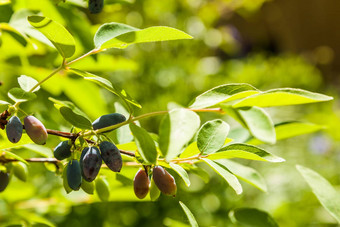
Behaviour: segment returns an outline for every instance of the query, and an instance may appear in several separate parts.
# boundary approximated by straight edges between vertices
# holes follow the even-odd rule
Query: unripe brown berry
[[[139,169],[134,178],[134,192],[136,196],[140,199],[142,199],[148,194],[149,190],[150,182],[146,172],[142,169]]]
[[[166,195],[170,195],[175,196],[177,189],[176,183],[174,177],[166,171],[163,167],[159,166],[155,166],[153,170],[153,179],[156,185],[159,189],[160,191]]]
[[[30,137],[33,142],[40,145],[44,145],[46,142],[48,136],[47,131],[45,127],[38,119],[33,116],[26,116],[24,119],[24,124],[27,135]]]

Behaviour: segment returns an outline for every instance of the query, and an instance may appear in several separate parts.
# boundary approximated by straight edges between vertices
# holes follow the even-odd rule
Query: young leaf
[[[188,174],[185,170],[184,168],[183,168],[179,165],[173,163],[169,163],[170,167],[182,178],[188,188],[190,185],[190,180]]]
[[[207,91],[200,95],[195,98],[190,105],[190,108],[203,108],[210,107],[223,102],[226,102],[247,97],[248,96],[253,95],[259,93],[259,91],[251,85],[242,83],[236,83],[234,84],[227,84],[218,86]]]
[[[197,141],[195,141],[193,142],[185,148],[185,150],[181,153],[179,157],[182,158],[186,158],[196,155],[198,155],[200,152],[197,146]]]
[[[320,130],[324,128],[324,126],[305,122],[290,121],[292,122],[285,122],[278,124],[275,125],[276,138],[277,140],[281,140],[301,135],[312,133]],[[246,142],[249,144],[255,145],[262,144],[262,143],[263,142],[257,139],[253,138],[250,140]]]
[[[169,112],[163,119],[160,125],[159,136],[159,146],[161,151],[167,162],[179,155],[184,147],[192,138],[198,129],[200,124],[200,120],[198,115],[191,111],[184,109],[174,109]]]
[[[192,227],[198,227],[198,224],[194,216],[187,206],[182,202],[180,200],[179,203],[180,204],[188,219],[191,226]]]
[[[278,227],[278,225],[272,217],[266,212],[253,208],[241,208],[233,210],[229,213],[230,220],[231,219],[234,224],[242,224],[246,226],[259,227]]]
[[[225,167],[240,179],[246,182],[263,191],[266,192],[267,190],[266,184],[263,178],[257,171],[252,168],[242,165],[236,162],[231,161],[231,160],[224,159],[222,160],[216,160],[215,162]]]
[[[324,208],[340,223],[340,198],[338,193],[328,181],[319,174],[316,172],[308,168],[298,165],[296,167],[297,169],[312,189],[313,192],[316,196]]]
[[[235,143],[228,146],[226,146],[222,148],[217,152],[213,154],[210,154],[207,158],[211,160],[222,159],[234,158],[238,158],[254,160],[262,161],[277,162],[281,162],[285,161],[284,159],[274,155],[258,147],[250,145],[244,144],[239,144]]]
[[[214,121],[209,121],[204,124],[200,129],[198,133],[197,142],[197,146],[201,153],[202,154],[210,154],[215,152],[221,148],[224,144],[228,134],[230,127],[228,124],[221,120],[212,120]]]
[[[138,151],[142,158],[146,164],[155,164],[157,159],[157,151],[155,145],[155,144],[152,138],[146,130],[132,123],[130,123],[129,127],[134,136],[136,144],[138,148]]]
[[[100,49],[116,48],[122,49],[132,44],[142,43],[173,40],[184,39],[191,39],[191,36],[179,30],[170,27],[158,26],[156,27],[150,27],[145,29],[133,31],[128,32],[115,37],[101,44]]]
[[[7,150],[2,150],[1,152],[5,153],[5,155],[17,160],[21,162],[27,164],[25,165],[29,165],[29,164],[26,160],[19,156]]]
[[[128,125],[124,125],[124,126],[117,128],[114,132],[116,133],[116,137],[119,144],[124,144],[132,141],[133,140],[133,136],[130,129]],[[123,106],[123,105],[118,102],[114,102],[115,112],[123,114],[126,118],[127,120],[129,117],[129,113]]]
[[[28,92],[39,82],[37,81],[31,77],[25,76],[26,75],[22,75],[18,78],[18,82],[20,86],[24,91]],[[33,91],[30,92],[35,92],[39,90],[40,88],[40,86],[36,87]]]
[[[300,89],[286,88],[279,89],[273,89],[268,91],[253,95],[241,100],[232,106],[235,108],[250,106],[266,107],[275,106],[294,105],[310,103],[326,101],[332,100],[332,97],[317,93],[314,93]]]
[[[274,125],[270,117],[263,109],[256,107],[244,107],[246,108],[241,108],[237,109],[238,112],[241,117],[246,124],[252,135],[256,138],[260,140],[268,143],[273,144],[276,142],[276,137]]]
[[[12,99],[13,101],[18,102],[24,102],[32,100],[36,98],[36,96],[35,94],[31,92],[27,92],[20,88],[11,88],[8,93],[8,97]]]
[[[110,23],[107,23],[100,26],[96,33],[94,37],[94,43],[96,48],[99,48],[101,45],[107,41],[125,33],[139,30],[139,29],[132,27],[128,25],[123,24],[114,22]]]
[[[0,100],[0,106],[3,106],[10,105],[10,103],[6,101]]]
[[[124,100],[125,100],[131,104],[139,108],[141,108],[141,105],[134,100],[127,94],[125,90],[115,87],[111,82],[106,79],[95,75],[78,69],[70,68],[68,70],[78,75],[83,77],[85,79],[96,83],[102,87],[113,93],[117,95]]]
[[[66,58],[72,57],[75,52],[75,41],[71,34],[60,24],[46,17],[38,16],[29,16],[28,19],[29,23],[47,37],[52,43],[63,57]]]
[[[236,176],[231,173],[226,169],[221,166],[215,162],[211,160],[205,158],[201,159],[208,164],[215,172],[225,179],[230,186],[235,190],[236,194],[241,194],[243,190],[242,191],[242,187],[238,180]]]
[[[84,116],[80,114],[78,114],[70,108],[65,106],[64,106],[59,109],[59,110],[61,114],[64,118],[66,120],[73,125],[78,128],[85,129],[92,129],[92,125],[90,120]]]

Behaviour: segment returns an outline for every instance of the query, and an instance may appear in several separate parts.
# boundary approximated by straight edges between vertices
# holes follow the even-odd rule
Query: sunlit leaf
[[[141,43],[173,40],[184,39],[191,39],[191,36],[181,31],[174,28],[162,26],[155,27],[150,27],[145,29],[127,32],[111,39],[101,44],[100,49],[117,48],[122,49],[132,44]]]
[[[340,199],[339,194],[333,187],[326,179],[316,172],[308,168],[303,166],[297,165],[296,167],[305,180],[309,185],[312,189],[313,192],[316,196],[324,208],[340,223]]]
[[[266,107],[275,106],[293,105],[311,103],[317,102],[328,101],[333,99],[332,97],[317,93],[306,91],[301,89],[287,88],[283,88],[279,89],[268,90],[268,91],[253,95],[243,99],[232,106],[235,108],[250,106]]]
[[[219,159],[238,158],[254,160],[262,161],[277,162],[281,162],[286,161],[282,158],[274,155],[258,147],[252,145],[244,144],[232,144],[222,148],[217,152],[213,154],[210,154],[207,158],[212,160]]]
[[[117,142],[122,144],[130,142],[133,140],[133,136],[130,129],[128,125],[123,125],[125,126],[120,127],[113,131],[116,133]],[[129,114],[127,110],[118,102],[115,102],[114,104],[115,108],[115,112],[123,114],[126,118],[127,119],[129,118]]]
[[[85,129],[92,129],[92,124],[90,120],[82,115],[75,113],[71,108],[64,106],[59,109],[59,110],[64,119],[66,120],[73,125],[78,128]]]
[[[118,36],[128,32],[135,31],[139,30],[139,29],[132,27],[128,25],[114,22],[110,22],[112,23],[107,23],[100,26],[96,33],[94,37],[94,43],[96,48],[98,48],[104,43]]]
[[[276,137],[277,140],[281,140],[301,135],[312,133],[321,130],[325,128],[324,126],[305,122],[301,122],[293,121],[291,122],[286,122],[275,125]],[[253,138],[246,143],[256,145],[260,144],[264,142],[257,139]]]
[[[225,168],[224,168],[220,165],[214,161],[205,158],[201,159],[208,164],[215,172],[225,179],[228,184],[235,190],[236,194],[241,194],[243,190],[241,185],[238,180],[236,176],[231,173]]]
[[[60,24],[46,17],[38,16],[29,16],[28,19],[29,23],[38,30],[46,36],[53,44],[59,52],[64,58],[67,58],[72,57],[75,51],[75,43],[74,39],[70,33]]]
[[[246,182],[263,191],[266,192],[267,190],[266,184],[264,179],[257,171],[252,168],[245,166],[233,161],[225,159],[221,160],[216,160],[214,161],[225,167],[236,176],[240,179]]]
[[[159,146],[161,151],[167,162],[179,155],[184,147],[192,138],[198,129],[200,124],[200,120],[198,115],[191,111],[184,109],[174,109],[169,112],[163,119],[160,125],[159,136]]]
[[[210,154],[215,152],[221,148],[224,144],[228,134],[230,127],[228,124],[221,120],[212,120],[214,121],[209,121],[204,124],[200,129],[198,133],[197,140],[197,146],[198,148],[201,152],[201,154]]]
[[[146,130],[132,123],[130,123],[129,127],[134,136],[136,144],[138,148],[138,151],[145,163],[151,164],[155,164],[157,159],[157,151],[155,145],[155,144],[152,138]]]
[[[83,77],[85,79],[96,83],[102,87],[117,95],[124,100],[125,100],[131,104],[132,104],[137,107],[141,108],[141,105],[139,104],[128,95],[125,90],[115,87],[111,82],[106,79],[87,72],[72,68],[69,68],[68,70],[78,75]]]
[[[36,87],[33,91],[29,91],[35,86],[37,85],[35,84],[39,84],[37,83],[39,82],[34,79],[30,77],[23,75],[22,75],[18,78],[18,82],[20,86],[24,91],[29,92],[35,92],[39,90],[40,88],[40,86]]]
[[[13,101],[18,102],[24,102],[32,100],[36,98],[36,96],[35,94],[31,92],[27,92],[20,88],[11,88],[8,93],[8,97],[12,99]]]
[[[267,212],[253,208],[241,208],[233,210],[229,213],[230,220],[231,219],[234,224],[241,224],[245,226],[258,227],[278,227],[278,225],[275,221]]]
[[[194,216],[187,206],[182,202],[180,200],[179,203],[180,204],[188,219],[191,226],[192,227],[198,227],[198,224]]]
[[[2,152],[4,152],[6,156],[8,156],[21,162],[26,163],[24,164],[29,165],[27,161],[21,157],[7,150],[3,150]]]
[[[196,155],[198,155],[200,152],[197,146],[197,141],[195,141],[193,142],[185,148],[185,150],[181,153],[179,157],[182,158],[186,158]]]
[[[256,107],[243,107],[245,108],[241,108],[237,109],[237,110],[239,114],[254,137],[260,140],[268,143],[273,144],[276,142],[276,136],[274,126],[274,124],[271,119],[269,115],[263,109]]]
[[[190,185],[190,180],[188,174],[185,170],[184,168],[183,168],[179,165],[173,163],[169,163],[170,167],[182,178],[188,188]]]
[[[210,107],[223,102],[227,102],[238,99],[242,98],[259,93],[256,88],[248,84],[240,83],[237,83],[233,84],[227,84],[218,86],[209,90],[198,96],[194,99],[190,105],[190,108],[203,108]]]
[[[0,106],[5,106],[10,105],[10,103],[6,101],[0,100]]]

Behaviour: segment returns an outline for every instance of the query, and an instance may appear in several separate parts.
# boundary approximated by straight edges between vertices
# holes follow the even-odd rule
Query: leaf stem
[[[102,51],[101,49],[93,49],[91,50],[85,54],[65,64],[65,66],[68,66],[84,58],[93,54],[94,54],[98,53]]]

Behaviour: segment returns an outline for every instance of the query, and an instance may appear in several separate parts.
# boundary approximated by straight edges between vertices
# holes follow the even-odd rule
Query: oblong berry
[[[136,196],[140,199],[143,199],[148,194],[150,186],[150,181],[146,172],[143,169],[139,169],[134,178],[134,192]]]
[[[102,159],[100,155],[99,149],[95,147],[89,147],[88,149],[84,149],[81,155],[80,161],[81,171],[83,177],[86,181],[90,182],[94,180],[98,174],[101,167],[102,161]]]
[[[113,113],[105,115],[104,115],[95,120],[92,124],[94,130],[95,130],[118,124],[123,122],[127,120],[126,119],[125,116],[119,113]],[[109,131],[105,131],[105,132],[109,132],[113,130],[107,130]]]
[[[104,5],[104,0],[89,0],[88,7],[89,7],[89,11],[93,14],[96,14],[101,12]]]
[[[21,139],[23,130],[23,126],[20,120],[17,116],[12,116],[9,120],[6,127],[6,132],[8,140],[13,143],[17,143]]]
[[[122,158],[119,150],[113,143],[106,141],[104,141],[99,144],[99,148],[101,153],[101,156],[104,162],[112,171],[116,172],[120,172],[121,169],[123,164]]]
[[[69,145],[69,141],[62,141],[56,146],[53,153],[54,153],[54,157],[59,160],[62,160],[71,156],[71,145]]]
[[[30,137],[33,142],[40,145],[44,145],[45,144],[48,137],[47,131],[45,127],[38,119],[33,116],[26,116],[24,119],[24,124],[27,135]]]
[[[0,172],[0,192],[3,192],[5,190],[9,183],[9,173],[8,173],[1,171]]]
[[[159,166],[155,166],[153,170],[153,179],[156,185],[159,189],[160,191],[166,195],[170,195],[175,196],[177,189],[176,183],[174,177],[166,171],[163,167]]]
[[[80,164],[79,164],[78,160],[70,160],[67,167],[67,181],[70,188],[74,190],[79,190],[79,187],[80,189],[82,179],[81,172]]]

